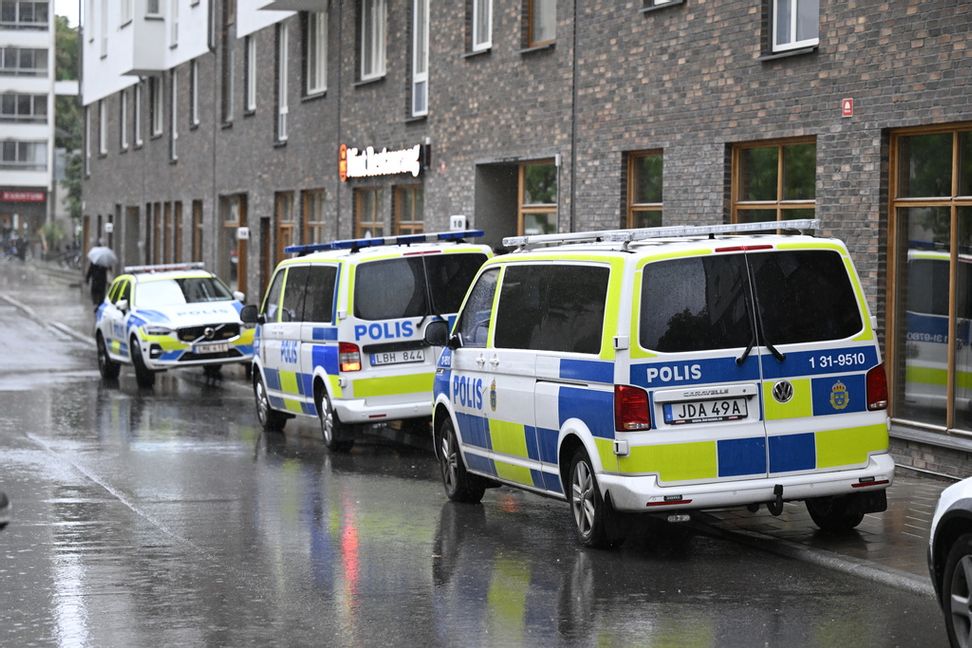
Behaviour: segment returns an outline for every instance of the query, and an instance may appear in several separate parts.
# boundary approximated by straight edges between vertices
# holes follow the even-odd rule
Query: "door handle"
[[[485,356],[481,355],[477,357],[476,362],[479,367],[483,367],[485,363]]]
[[[495,368],[499,365],[499,361],[497,356],[494,355],[489,361],[490,366],[494,368]]]

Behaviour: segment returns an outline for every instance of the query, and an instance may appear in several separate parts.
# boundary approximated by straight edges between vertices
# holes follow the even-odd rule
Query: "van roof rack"
[[[132,273],[148,273],[183,270],[201,270],[205,268],[204,262],[188,262],[186,263],[176,263],[148,265],[125,266],[123,272],[127,274]]]
[[[347,249],[354,253],[362,248],[392,245],[406,245],[452,241],[459,243],[468,238],[476,238],[484,236],[484,232],[480,230],[458,230],[454,231],[437,232],[381,237],[338,240],[325,243],[318,243],[302,245],[292,245],[284,248],[284,252],[301,256],[312,252]]]
[[[525,249],[537,246],[578,242],[610,242],[626,244],[638,241],[662,238],[699,237],[706,236],[713,239],[716,235],[729,234],[741,234],[777,230],[806,230],[817,231],[821,228],[819,219],[794,219],[794,220],[694,226],[667,226],[647,228],[609,230],[505,237],[502,242],[505,247],[510,248]]]

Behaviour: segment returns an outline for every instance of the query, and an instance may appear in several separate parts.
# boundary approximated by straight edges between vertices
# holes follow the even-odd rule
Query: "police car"
[[[394,420],[427,421],[431,413],[432,385],[437,353],[423,340],[424,327],[434,321],[452,322],[471,279],[491,253],[489,247],[467,243],[466,239],[482,236],[481,230],[447,232],[335,241],[328,243],[286,247],[285,252],[301,255],[281,262],[275,270],[261,306],[246,306],[242,320],[257,324],[254,361],[253,383],[258,419],[265,430],[282,430],[288,418],[300,415],[319,418],[325,446],[334,450],[347,450],[354,444],[357,425]]]
[[[132,365],[139,387],[153,386],[156,373],[168,369],[193,366],[216,367],[228,363],[249,363],[253,354],[253,329],[244,326],[239,318],[244,294],[231,292],[219,278],[203,269],[203,263],[127,266],[123,273],[114,279],[103,302],[96,311],[95,335],[100,373],[105,380],[117,378],[122,364]]]
[[[780,222],[512,237],[503,242],[517,251],[488,261],[476,276],[449,337],[444,323],[427,327],[426,342],[445,346],[435,374],[433,428],[446,494],[455,501],[480,501],[486,487],[502,483],[569,501],[578,538],[586,546],[608,546],[622,541],[629,512],[660,512],[682,520],[686,510],[764,504],[777,515],[786,500],[805,500],[813,521],[826,530],[844,530],[856,526],[867,512],[884,511],[895,464],[888,452],[887,387],[873,322],[847,248],[838,240],[775,233]],[[817,220],[799,220],[782,225],[797,230],[818,229]]]

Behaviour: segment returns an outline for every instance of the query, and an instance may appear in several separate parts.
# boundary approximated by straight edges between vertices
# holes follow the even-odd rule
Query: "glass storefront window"
[[[897,196],[901,198],[926,197],[942,197],[951,195],[951,183],[952,161],[951,153],[953,136],[950,132],[902,137],[898,141],[898,186]]]

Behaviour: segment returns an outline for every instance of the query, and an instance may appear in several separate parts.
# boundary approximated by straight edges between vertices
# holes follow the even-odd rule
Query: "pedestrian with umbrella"
[[[106,292],[108,271],[117,261],[117,257],[109,247],[103,246],[99,240],[97,245],[89,250],[88,254],[89,266],[85,278],[86,283],[90,283],[91,296],[93,305],[96,309],[104,300]]]

